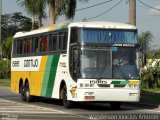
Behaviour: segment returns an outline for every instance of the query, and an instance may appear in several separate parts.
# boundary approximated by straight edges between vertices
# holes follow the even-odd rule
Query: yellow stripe
[[[36,76],[34,77],[33,75],[33,79],[35,79],[35,83],[36,87],[33,89],[35,89],[34,94],[38,96],[40,96],[42,85],[44,76],[44,72],[45,70],[48,57],[49,56],[43,56],[41,62],[40,68],[39,72],[34,74],[35,73],[32,73]]]
[[[129,84],[132,85],[137,85],[138,83],[138,81],[130,81]]]

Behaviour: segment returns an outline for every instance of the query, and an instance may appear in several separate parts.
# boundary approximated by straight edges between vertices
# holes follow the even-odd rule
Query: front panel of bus
[[[93,29],[89,28],[71,28],[71,36],[70,53],[69,58],[70,66],[69,70],[73,80],[77,82],[77,101],[118,101],[135,102],[139,101],[139,96],[140,92],[139,89],[140,79],[138,67],[138,50],[137,29],[130,30],[126,29],[101,29],[97,28]]]

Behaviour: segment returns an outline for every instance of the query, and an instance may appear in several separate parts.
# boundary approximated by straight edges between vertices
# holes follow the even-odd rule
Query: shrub
[[[160,88],[160,61],[158,61],[158,63],[157,61],[155,65],[153,68],[150,64],[147,68],[147,69],[142,70],[141,76],[142,80],[142,88],[144,88],[149,89],[147,88],[151,89]]]
[[[4,60],[0,61],[0,78],[9,78],[10,76],[10,60]]]

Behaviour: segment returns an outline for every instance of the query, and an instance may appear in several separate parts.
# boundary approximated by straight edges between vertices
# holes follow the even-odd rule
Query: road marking
[[[44,116],[53,115],[50,117],[54,118],[58,117],[59,119],[59,117],[68,118],[66,117],[72,118],[70,117],[74,118],[79,117],[83,119],[86,118],[84,119],[88,119],[88,117],[82,115],[72,114],[74,113],[69,113],[53,109],[45,107],[38,106],[36,105],[32,105],[25,103],[21,103],[14,101],[7,100],[3,99],[0,99],[0,103],[2,104],[6,104],[11,106],[0,106],[0,113],[5,114],[16,114],[24,116],[28,115],[33,116],[33,115],[36,116],[33,114],[40,115],[44,114]],[[55,115],[57,116],[54,116]]]
[[[54,112],[50,111],[52,112],[47,111],[47,112],[40,111],[34,112],[36,111],[5,111],[1,110],[3,111],[0,110],[0,113],[12,113],[25,114],[51,114],[55,113],[56,114],[58,112]],[[60,114],[59,112],[58,114]]]
[[[66,114],[66,112],[61,111],[45,107],[38,106],[36,105],[32,105],[25,103],[21,103],[13,101],[2,99],[0,99],[0,105],[2,104],[2,106],[0,106],[0,114],[1,113],[19,113],[34,114],[45,114],[49,113],[47,114],[51,113],[64,114]],[[13,108],[11,107],[14,106]]]

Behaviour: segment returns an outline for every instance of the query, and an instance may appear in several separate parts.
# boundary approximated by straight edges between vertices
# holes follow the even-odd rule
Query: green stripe
[[[48,58],[45,71],[44,76],[42,88],[41,92],[41,96],[44,96],[51,97],[52,95],[53,88],[55,80],[56,73],[59,59],[60,55],[55,55],[51,56],[48,56]]]
[[[130,82],[128,81],[121,81],[120,84],[123,85],[121,84],[126,85]]]
[[[112,81],[111,84],[117,84],[124,85],[128,84],[128,81]]]
[[[121,81],[112,81],[111,84],[120,84]]]

